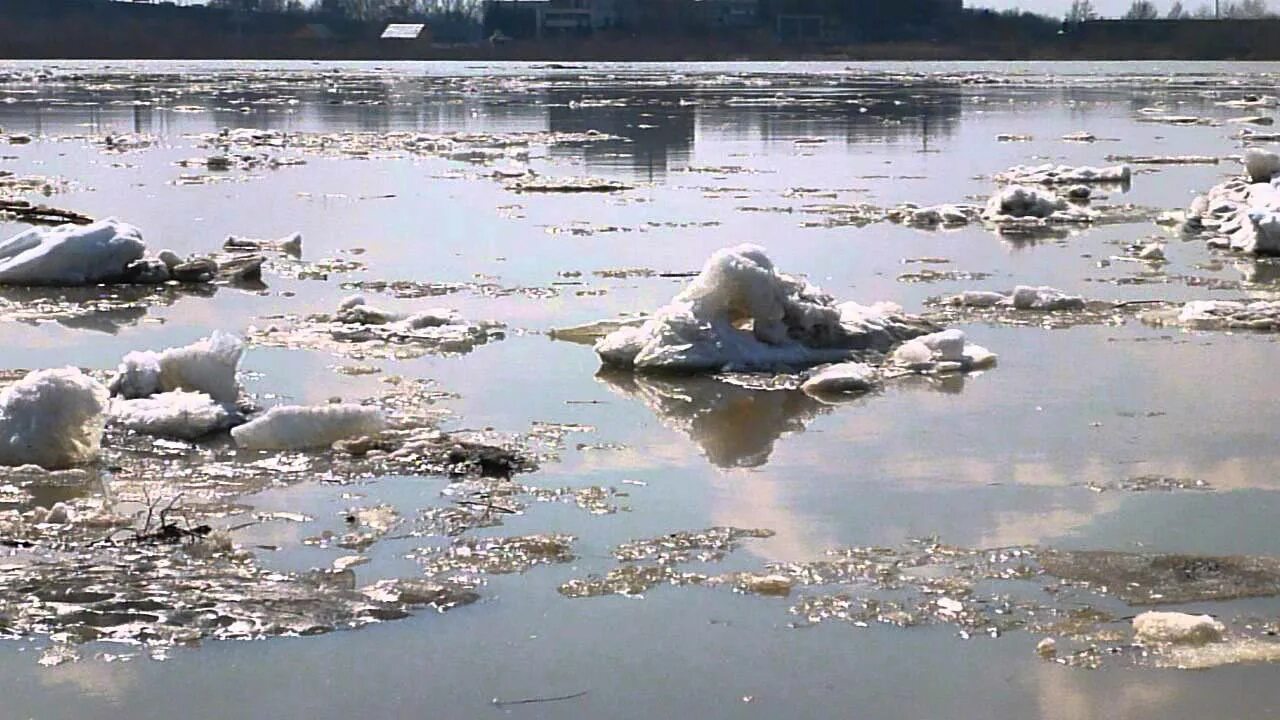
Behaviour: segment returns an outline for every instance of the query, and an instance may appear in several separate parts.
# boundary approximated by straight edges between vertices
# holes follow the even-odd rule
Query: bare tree
[[[1160,16],[1154,3],[1149,0],[1133,0],[1132,4],[1124,16],[1124,19],[1131,20],[1151,20],[1156,19]]]
[[[1067,22],[1072,23],[1079,23],[1098,18],[1098,15],[1094,6],[1092,0],[1073,0],[1069,10],[1066,15]]]
[[[1177,19],[1186,19],[1189,15],[1181,0],[1176,0],[1171,7],[1166,17],[1169,19],[1179,20]]]

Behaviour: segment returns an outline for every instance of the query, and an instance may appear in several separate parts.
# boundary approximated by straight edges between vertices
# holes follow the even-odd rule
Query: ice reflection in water
[[[997,373],[921,393],[900,384],[845,406],[825,406],[793,390],[758,391],[727,382],[597,378],[590,349],[545,343],[536,332],[658,306],[713,249],[747,240],[768,244],[782,267],[806,272],[836,297],[896,301],[917,312],[927,297],[1040,283],[1096,300],[1270,297],[1269,265],[1216,255],[1149,221],[1217,182],[1230,165],[1145,165],[1128,188],[1107,189],[1107,204],[1138,206],[1115,223],[1018,244],[977,225],[938,233],[875,221],[900,203],[983,203],[994,174],[1023,163],[1106,164],[1107,155],[1236,155],[1235,127],[1139,122],[1143,108],[1222,121],[1243,112],[1218,102],[1275,85],[1275,66],[845,66],[616,67],[567,71],[442,65],[328,67],[94,66],[46,77],[18,65],[0,84],[0,125],[35,141],[4,146],[9,171],[72,181],[41,203],[138,222],[156,247],[210,253],[230,234],[267,237],[304,232],[304,266],[267,268],[265,289],[200,297],[109,296],[94,308],[16,292],[0,300],[5,320],[59,319],[60,324],[3,322],[2,370],[72,363],[104,371],[129,349],[183,344],[214,329],[241,330],[274,317],[331,313],[352,282],[394,293],[407,311],[440,306],[507,324],[507,338],[460,357],[379,357],[374,374],[338,375],[332,367],[356,362],[298,348],[250,351],[248,384],[265,401],[376,398],[391,377],[435,379],[445,427],[523,432],[539,421],[565,439],[538,472],[511,483],[453,483],[433,475],[328,484],[326,463],[283,459],[256,466],[252,483],[198,475],[227,526],[259,514],[272,519],[232,533],[255,554],[251,580],[279,572],[287,607],[304,588],[333,619],[358,618],[350,603],[405,603],[378,580],[423,577],[424,566],[450,572],[465,555],[539,565],[525,574],[484,576],[480,602],[442,618],[420,616],[305,641],[215,644],[155,664],[94,661],[132,651],[90,643],[81,662],[44,670],[11,642],[0,656],[14,715],[169,717],[175,700],[192,716],[222,715],[230,696],[244,716],[402,716],[408,706],[444,717],[475,717],[493,699],[588,693],[566,705],[520,706],[529,715],[741,717],[742,712],[980,717],[1137,716],[1260,715],[1277,700],[1266,668],[1175,676],[1118,668],[1083,674],[1035,659],[1036,632],[965,644],[954,637],[975,605],[952,591],[883,599],[873,614],[853,588],[792,586],[790,599],[736,597],[734,589],[782,591],[774,575],[821,560],[831,548],[890,546],[931,534],[958,545],[957,565],[977,549],[1009,546],[1120,552],[1134,560],[1162,550],[1213,563],[1234,555],[1280,556],[1269,524],[1276,507],[1270,434],[1271,337],[1157,331],[1107,312],[1056,331],[963,318],[970,336],[1002,355]],[[678,570],[726,578],[719,588],[657,588],[642,601],[562,599],[555,588],[617,567],[610,551],[625,542],[714,526],[770,529],[711,567]],[[350,144],[319,153],[306,147],[336,133],[603,133],[608,139],[534,146],[514,159],[547,178],[600,177],[635,189],[580,197],[513,193],[488,147],[381,157]],[[226,126],[278,130],[304,140],[277,153],[307,164],[233,163],[229,170],[175,164],[221,151],[198,137]],[[346,565],[356,584],[316,591],[303,580],[355,552],[341,546],[352,510],[389,505],[404,519]],[[7,509],[98,502],[97,475],[79,482],[28,484],[0,495]],[[926,621],[906,632],[880,622],[856,633],[848,622],[791,632],[789,608],[902,618],[887,601]],[[1269,596],[1187,606],[1263,630],[1277,612]],[[186,453],[174,450],[114,475],[118,488],[162,487]],[[1153,237],[1165,243],[1169,263],[1159,270],[1110,259]],[[900,283],[904,258],[950,258],[931,283]],[[66,617],[99,630],[120,611],[115,597]],[[1126,610],[1112,598],[1085,602],[1120,631]],[[1187,479],[1193,485],[1144,490],[1143,477]],[[1061,139],[1082,129],[1102,139],[1088,144]],[[572,548],[527,539],[573,535]],[[614,232],[548,232],[548,228],[615,228]],[[922,589],[954,582],[939,572]]]

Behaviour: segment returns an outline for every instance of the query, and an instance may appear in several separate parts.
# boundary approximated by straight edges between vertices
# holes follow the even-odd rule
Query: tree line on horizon
[[[292,14],[327,14],[360,21],[377,21],[397,19],[479,18],[484,0],[310,0],[210,0],[209,6],[246,11]],[[1134,0],[1122,18],[1127,20],[1188,19],[1260,19],[1277,17],[1266,0],[1210,0],[1190,9],[1181,0],[1177,0],[1163,16],[1152,0]],[[1070,24],[1101,19],[1093,0],[1074,0],[1063,18]],[[1023,10],[1008,10],[998,14],[1051,21],[1049,16]],[[993,11],[976,8],[965,11],[977,14],[989,14]]]

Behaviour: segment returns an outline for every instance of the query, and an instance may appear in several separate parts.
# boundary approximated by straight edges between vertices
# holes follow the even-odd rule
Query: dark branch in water
[[[504,701],[497,698],[492,699],[492,704],[497,707],[556,702],[565,701],[579,698],[588,694],[588,690],[572,694],[559,696],[541,697]]]

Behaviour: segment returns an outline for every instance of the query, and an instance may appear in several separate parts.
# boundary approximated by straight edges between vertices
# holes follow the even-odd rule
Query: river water
[[[433,382],[444,428],[523,433],[552,424],[568,435],[524,484],[544,488],[613,487],[610,512],[594,514],[569,503],[536,504],[475,535],[572,534],[572,560],[482,577],[477,604],[311,637],[216,641],[175,649],[159,662],[134,646],[91,642],[78,661],[45,668],[36,662],[50,638],[34,634],[0,642],[4,718],[223,718],[727,717],[1026,718],[1273,716],[1280,704],[1273,665],[1243,664],[1196,672],[1163,668],[1121,649],[1094,670],[1040,658],[1034,647],[1049,631],[969,632],[951,622],[801,622],[803,598],[862,592],[856,583],[792,591],[786,599],[716,587],[657,585],[639,596],[567,597],[561,584],[617,568],[612,549],[630,540],[714,527],[769,529],[773,536],[745,539],[721,561],[687,565],[707,574],[818,560],[843,547],[911,547],[920,537],[971,550],[1017,547],[1220,556],[1280,556],[1279,501],[1273,335],[1186,332],[1127,319],[1054,328],[970,320],[962,329],[1000,356],[997,369],[960,379],[901,384],[851,403],[825,406],[801,394],[690,380],[652,386],[600,376],[590,347],[550,339],[550,329],[659,307],[715,249],[748,241],[765,246],[781,271],[804,274],[839,299],[892,300],[917,313],[931,296],[1032,283],[1106,300],[1275,297],[1276,266],[1216,253],[1152,222],[1238,170],[1240,110],[1219,103],[1275,89],[1280,66],[1239,64],[802,64],[538,66],[450,64],[200,63],[0,64],[0,127],[33,142],[0,146],[0,170],[67,180],[46,203],[137,224],[150,245],[188,253],[215,250],[227,235],[304,235],[304,260],[351,260],[317,277],[265,276],[266,289],[234,289],[59,322],[5,318],[0,370],[70,365],[108,371],[129,350],[185,344],[218,329],[240,333],[275,316],[332,310],[354,283],[384,280],[451,284],[451,292],[419,300],[369,292],[370,301],[403,310],[442,305],[506,325],[506,338],[460,355],[364,359],[377,373],[351,376],[333,368],[353,362],[316,349],[250,346],[244,385],[265,404],[370,397],[390,374]],[[1216,155],[1220,164],[1142,165],[1129,186],[1108,189],[1108,202],[1140,208],[1134,219],[1032,240],[1002,236],[979,224],[942,232],[844,221],[830,208],[984,201],[995,174],[1020,163],[1108,164],[1108,156]],[[210,171],[177,163],[211,154],[202,135],[246,127],[316,137],[346,133],[604,133],[611,139],[534,145],[520,161],[545,176],[606,178],[629,188],[612,193],[517,193],[492,174],[508,160],[341,148],[294,154],[306,164]],[[255,509],[306,513],[309,523],[269,522],[233,532],[264,566],[286,572],[326,566],[345,551],[305,544],[302,539],[340,526],[347,506],[387,502],[405,516],[449,502],[442,477],[382,477],[341,484],[285,473],[238,500]],[[386,539],[367,549],[358,584],[413,572],[419,538]],[[1180,604],[1245,629],[1276,617],[1277,604],[1264,598]],[[1165,266],[1115,260],[1131,242],[1166,241]],[[1209,120],[1189,125],[1148,122],[1150,108]],[[1139,610],[1102,598],[1118,629]],[[145,146],[120,150],[102,145],[105,136],[146,138]],[[1135,491],[1136,477],[1179,481]],[[554,701],[495,706],[492,701],[568,697]],[[1126,645],[1089,636],[1077,647]],[[928,268],[952,276],[902,278]],[[5,238],[27,226],[0,222]],[[1063,140],[1085,130],[1094,142]]]

